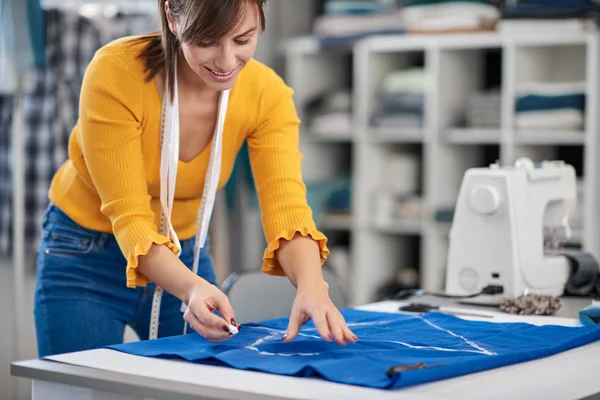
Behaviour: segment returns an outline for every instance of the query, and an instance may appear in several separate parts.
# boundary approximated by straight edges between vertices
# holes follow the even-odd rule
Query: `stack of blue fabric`
[[[504,33],[522,34],[526,33],[539,34],[545,31],[549,33],[563,32],[579,32],[588,30],[590,26],[595,29],[597,13],[600,9],[599,3],[591,0],[520,0],[514,4],[507,4],[502,11],[502,21],[499,29]]]
[[[521,89],[516,101],[515,108],[516,115],[515,120],[517,129],[548,130],[566,130],[575,131],[584,129],[586,99],[585,90],[585,83],[572,83],[531,83],[526,85]]]
[[[520,0],[514,4],[507,4],[504,8],[502,14],[502,18],[507,19],[554,19],[577,18],[585,18],[592,17],[594,13],[598,12],[600,8],[598,4],[591,0]]]
[[[600,340],[600,326],[593,324],[581,327],[537,326],[524,323],[498,323],[483,321],[470,321],[437,312],[417,314],[383,313],[344,309],[342,313],[346,321],[359,338],[357,343],[342,346],[322,340],[311,322],[305,325],[296,339],[288,343],[281,342],[289,321],[285,318],[244,325],[237,335],[224,342],[210,343],[195,333],[149,341],[127,343],[109,347],[115,350],[141,356],[184,360],[188,362],[221,366],[288,376],[320,378],[331,382],[382,389],[393,389],[431,382],[542,358]]]
[[[401,17],[397,6],[390,1],[368,0],[326,0],[323,6],[323,14],[316,18],[313,29],[323,48],[351,43],[357,40],[373,34],[399,34],[403,33]]]

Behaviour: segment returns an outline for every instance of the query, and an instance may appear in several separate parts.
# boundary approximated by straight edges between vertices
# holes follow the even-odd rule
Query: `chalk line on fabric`
[[[447,333],[452,336],[460,339],[473,348],[474,350],[454,349],[432,346],[413,345],[405,342],[400,341],[378,340],[373,342],[386,343],[391,343],[415,349],[444,351],[451,352],[463,352],[481,354],[492,356],[498,354],[484,348],[472,341],[447,329],[441,327],[421,316],[419,317],[421,320],[433,328]],[[247,327],[251,329],[259,329],[271,332],[269,335],[259,339],[245,348],[256,352],[261,355],[290,357],[291,356],[317,356],[323,353],[274,353],[261,350],[257,347],[267,341],[278,340],[285,334],[285,330],[280,330],[264,327]],[[373,321],[360,323],[348,324],[349,327],[356,326],[371,326],[384,325],[395,321]],[[320,339],[320,336],[306,334],[299,331],[299,336],[317,339]],[[316,330],[316,328],[305,328],[305,330]],[[361,340],[361,342],[369,342],[368,338],[367,340]]]
[[[451,335],[458,338],[462,339],[466,343],[472,347],[478,350],[483,354],[490,355],[497,355],[497,353],[488,350],[478,345],[477,344],[461,335],[456,334],[449,330],[441,327],[428,320],[421,316],[420,318],[426,323],[436,329],[446,332]]]

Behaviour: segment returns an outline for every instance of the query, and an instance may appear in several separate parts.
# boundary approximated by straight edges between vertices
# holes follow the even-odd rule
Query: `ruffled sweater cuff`
[[[276,235],[273,239],[268,242],[263,259],[262,272],[270,275],[279,276],[284,276],[286,275],[282,267],[276,257],[276,252],[279,248],[282,240],[290,241],[297,233],[304,237],[309,236],[318,243],[320,253],[321,265],[325,262],[329,254],[329,250],[327,247],[327,239],[325,235],[316,229],[312,228],[303,227],[282,231]]]
[[[145,239],[139,241],[131,247],[131,249],[126,253],[127,265],[126,269],[127,285],[128,288],[135,288],[139,286],[145,286],[150,282],[144,275],[140,273],[138,268],[139,264],[139,257],[142,256],[147,255],[153,244],[160,245],[164,244],[177,255],[182,251],[166,237],[155,232],[149,232]]]

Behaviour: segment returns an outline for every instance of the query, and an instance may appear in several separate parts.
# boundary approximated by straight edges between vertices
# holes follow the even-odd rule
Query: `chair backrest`
[[[286,277],[268,275],[258,270],[233,273],[227,278],[222,286],[223,292],[227,295],[235,313],[237,323],[256,322],[274,318],[289,317],[296,294],[296,289]],[[334,273],[324,266],[323,275],[329,286],[329,294],[332,301],[339,309],[347,306],[346,294]]]

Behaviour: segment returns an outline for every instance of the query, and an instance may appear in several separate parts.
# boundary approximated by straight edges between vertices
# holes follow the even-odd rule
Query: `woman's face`
[[[257,7],[249,2],[244,2],[246,8],[243,19],[233,31],[220,39],[211,42],[193,43],[181,43],[181,47],[184,57],[192,71],[199,77],[208,88],[217,91],[231,89],[239,73],[253,56],[256,49],[260,25],[259,15]]]

